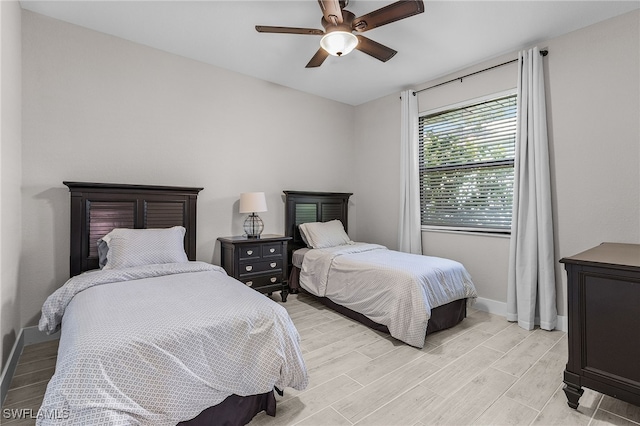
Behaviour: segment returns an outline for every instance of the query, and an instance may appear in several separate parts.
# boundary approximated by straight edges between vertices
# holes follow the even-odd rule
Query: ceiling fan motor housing
[[[322,35],[321,45],[306,66],[306,68],[314,68],[320,66],[329,55],[342,56],[356,49],[384,63],[393,57],[397,51],[364,36],[360,33],[425,12],[423,0],[400,0],[356,18],[354,14],[344,9],[348,4],[349,0],[317,0],[323,13],[321,23],[325,30],[306,28],[267,26],[259,25],[255,27],[258,32],[313,35]]]
[[[356,16],[351,12],[346,10],[342,10],[343,23],[339,24],[334,24],[326,20],[323,15],[321,19],[321,23],[327,33],[333,31],[342,31],[351,32],[352,28],[352,23]]]

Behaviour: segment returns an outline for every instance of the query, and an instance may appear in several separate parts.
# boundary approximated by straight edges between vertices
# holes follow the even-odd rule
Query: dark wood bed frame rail
[[[165,228],[173,226],[182,226],[186,227],[185,242],[185,250],[189,260],[196,260],[196,227],[197,195],[204,188],[188,187],[78,182],[64,181],[63,184],[69,187],[71,195],[70,266],[70,276],[74,276],[86,271],[98,268],[97,240],[115,228]]]

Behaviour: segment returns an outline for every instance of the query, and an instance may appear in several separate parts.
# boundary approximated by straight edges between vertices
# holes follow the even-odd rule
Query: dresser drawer
[[[273,259],[271,260],[258,261],[246,262],[241,262],[239,268],[239,275],[244,276],[248,274],[251,274],[269,271],[281,271],[283,264],[282,258]]]
[[[259,245],[248,245],[240,247],[239,252],[239,259],[242,260],[257,259],[261,258],[262,252],[262,247]]]
[[[282,255],[282,244],[280,243],[277,243],[273,244],[264,244],[262,247],[262,257],[264,258],[273,257],[277,257]]]
[[[282,274],[279,270],[279,272],[273,274],[256,276],[257,277],[248,277],[242,278],[239,280],[246,285],[253,288],[258,288],[271,285],[279,285],[282,281]]]

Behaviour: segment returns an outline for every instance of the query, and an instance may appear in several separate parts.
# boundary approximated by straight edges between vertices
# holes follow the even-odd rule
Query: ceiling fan
[[[384,25],[424,12],[424,5],[422,0],[398,1],[362,16],[356,18],[352,12],[344,9],[348,4],[350,0],[318,0],[323,16],[320,22],[326,31],[318,29],[256,25],[256,31],[263,33],[277,33],[311,35],[322,35],[321,46],[306,66],[306,68],[319,67],[329,55],[340,56],[348,54],[355,48],[383,62],[388,61],[398,52],[359,34]]]

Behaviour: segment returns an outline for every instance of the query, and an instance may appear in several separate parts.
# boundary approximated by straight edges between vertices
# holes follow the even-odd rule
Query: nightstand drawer
[[[246,278],[242,278],[239,280],[246,285],[253,288],[257,288],[281,283],[282,279],[282,274],[280,272],[269,275],[265,275],[254,277]]]
[[[261,257],[261,246],[257,245],[253,246],[254,245],[244,246],[240,247],[239,254],[239,260],[253,259],[257,259]]]
[[[262,257],[266,258],[268,257],[277,256],[281,256],[282,254],[282,244],[280,243],[276,243],[274,244],[264,244],[262,247]]]
[[[263,261],[257,261],[246,263],[244,262],[240,263],[239,270],[240,276],[256,273],[268,271],[282,270],[283,260],[281,258]]]

